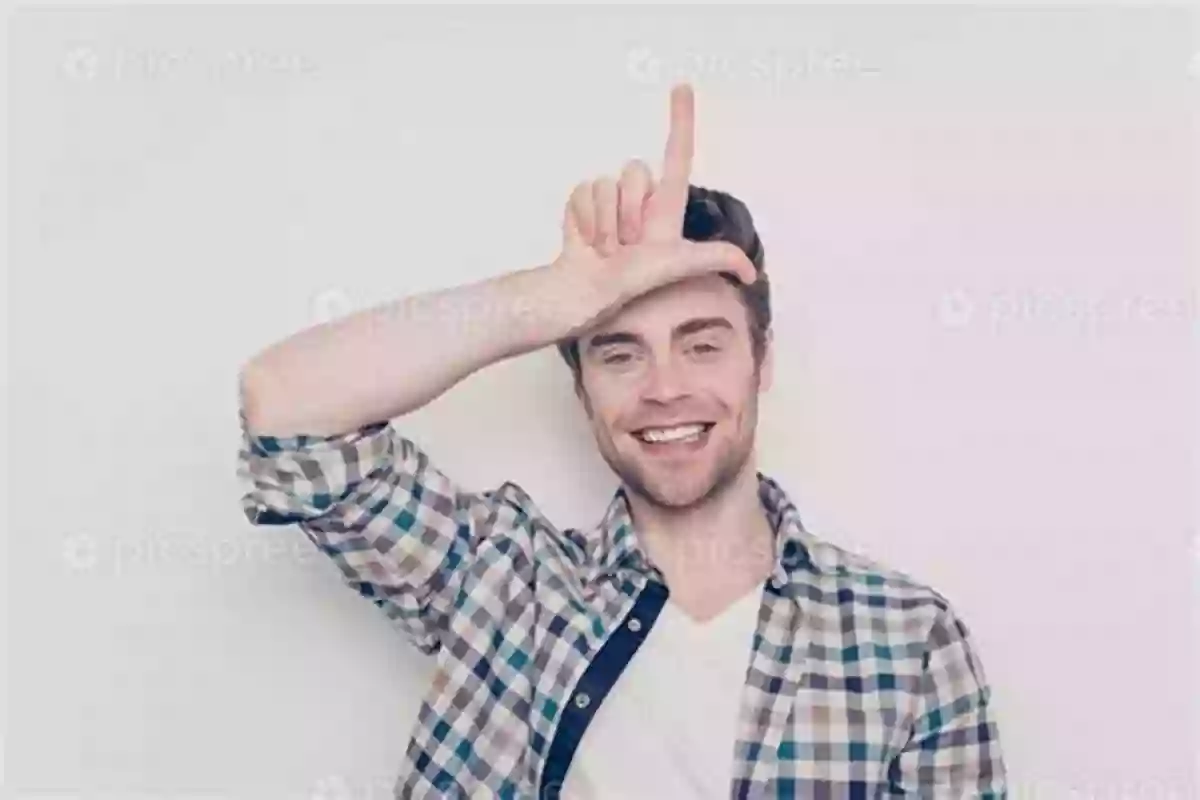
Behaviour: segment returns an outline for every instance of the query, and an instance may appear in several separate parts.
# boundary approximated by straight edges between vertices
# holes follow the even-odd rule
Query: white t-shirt
[[[668,599],[650,632],[593,717],[568,768],[561,797],[565,800],[680,800],[728,799],[731,792],[738,718],[763,591],[756,587],[712,619],[698,624]]]

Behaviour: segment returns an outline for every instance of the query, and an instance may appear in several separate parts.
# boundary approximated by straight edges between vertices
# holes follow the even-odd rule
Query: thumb
[[[684,239],[679,241],[668,260],[668,268],[676,278],[681,278],[710,273],[731,273],[747,285],[754,283],[758,278],[757,271],[753,263],[741,248],[729,242],[721,241],[696,242]]]

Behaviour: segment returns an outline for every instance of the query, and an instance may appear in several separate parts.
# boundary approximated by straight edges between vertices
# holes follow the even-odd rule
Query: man
[[[671,124],[662,176],[656,185],[644,163],[631,161],[619,178],[580,183],[566,205],[562,253],[550,264],[381,306],[300,333],[263,351],[242,369],[243,471],[253,481],[242,502],[254,524],[295,524],[342,569],[347,582],[383,609],[437,666],[396,790],[396,797],[605,798],[919,798],[1006,797],[1006,776],[986,679],[962,621],[937,591],[808,533],[782,487],[755,468],[757,397],[772,381],[769,295],[761,245],[746,207],[730,195],[690,186],[695,99],[683,84],[671,92]],[[420,408],[479,368],[556,343],[569,365],[602,456],[621,480],[608,511],[593,530],[557,529],[513,482],[479,494],[457,485],[389,421]],[[465,308],[480,316],[461,325]]]

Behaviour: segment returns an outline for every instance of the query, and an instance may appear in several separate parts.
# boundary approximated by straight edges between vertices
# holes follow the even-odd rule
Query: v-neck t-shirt
[[[668,599],[637,653],[597,711],[565,776],[562,800],[670,800],[674,798],[727,800],[731,791],[739,712],[762,598],[761,586],[748,592],[713,618],[699,623]]]

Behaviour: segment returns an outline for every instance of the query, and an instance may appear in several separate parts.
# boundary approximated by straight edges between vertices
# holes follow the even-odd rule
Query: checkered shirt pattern
[[[398,798],[558,798],[568,767],[591,718],[648,632],[668,593],[662,574],[637,544],[624,487],[619,488],[600,523],[589,531],[555,528],[523,489],[510,481],[491,491],[469,492],[440,471],[420,447],[384,421],[339,436],[256,437],[248,433],[243,405],[238,471],[243,481],[242,509],[251,524],[295,525],[336,565],[347,584],[372,601],[418,649],[436,660],[433,683],[421,706],[394,795]],[[1006,772],[986,678],[964,623],[942,594],[900,573],[817,537],[803,527],[796,509],[778,483],[758,472],[761,502],[775,533],[775,569],[766,582],[747,671],[738,735],[729,752],[734,764],[731,798],[922,798],[1007,798]]]

